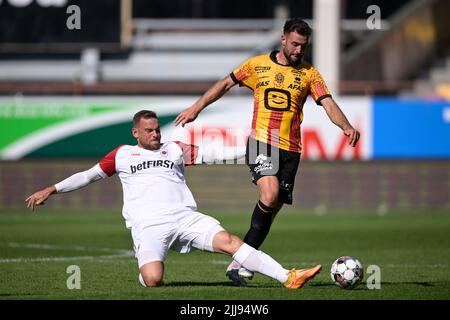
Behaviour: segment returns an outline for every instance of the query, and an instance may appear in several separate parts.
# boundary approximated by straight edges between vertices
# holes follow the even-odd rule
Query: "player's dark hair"
[[[309,38],[312,32],[312,30],[310,26],[303,20],[299,18],[292,18],[288,20],[285,23],[283,30],[284,34],[288,34],[294,31],[303,36],[305,36]]]
[[[142,118],[147,119],[153,118],[158,119],[157,115],[155,112],[147,110],[141,110],[134,115],[133,119],[133,123],[134,127],[136,127]]]

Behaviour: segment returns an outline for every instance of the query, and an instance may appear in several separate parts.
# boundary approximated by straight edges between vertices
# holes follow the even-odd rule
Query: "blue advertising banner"
[[[373,98],[373,159],[446,159],[450,158],[450,102],[446,101],[432,101],[413,99],[385,98]]]

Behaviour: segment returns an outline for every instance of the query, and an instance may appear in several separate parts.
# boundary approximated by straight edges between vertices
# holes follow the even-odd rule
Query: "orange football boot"
[[[283,286],[289,289],[297,289],[302,287],[305,283],[313,278],[317,274],[321,271],[322,267],[321,265],[317,265],[313,267],[308,269],[292,269],[289,273],[288,278],[285,282]]]

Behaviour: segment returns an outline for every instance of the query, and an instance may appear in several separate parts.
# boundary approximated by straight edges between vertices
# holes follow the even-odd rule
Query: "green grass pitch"
[[[28,211],[0,212],[0,299],[161,299],[166,300],[201,299],[239,299],[296,300],[305,299],[386,300],[409,299],[450,299],[450,216],[449,212],[415,214],[393,213],[382,216],[374,214],[329,214],[320,216],[306,213],[297,214],[282,211],[277,218],[267,239],[261,249],[272,256],[287,268],[311,266],[320,262],[324,268],[319,275],[299,290],[287,290],[276,281],[259,274],[244,288],[231,286],[224,274],[230,259],[224,255],[194,251],[188,254],[169,253],[166,263],[165,286],[157,288],[142,288],[137,281],[138,269],[132,250],[131,236],[125,227],[120,213],[90,212],[59,212],[46,210],[42,206],[35,214]],[[361,261],[366,272],[369,265],[378,265],[381,271],[381,288],[369,290],[365,282],[371,275],[366,273],[363,283],[351,290],[341,289],[332,283],[329,273],[332,262],[341,255],[353,255]],[[250,213],[213,214],[226,229],[242,237],[249,226]],[[77,265],[80,269],[81,289],[68,290],[67,281],[72,274],[66,272],[69,265]]]

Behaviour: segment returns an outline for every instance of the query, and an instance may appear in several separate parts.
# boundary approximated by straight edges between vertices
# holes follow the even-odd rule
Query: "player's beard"
[[[161,140],[154,140],[144,141],[144,139],[139,138],[139,142],[141,146],[145,149],[150,150],[157,150],[159,149],[161,144],[160,141]]]
[[[285,47],[282,52],[282,53],[287,61],[288,61],[288,64],[292,66],[295,66],[301,63],[303,55],[304,54],[300,54],[296,60],[293,60],[291,55],[287,50]]]

